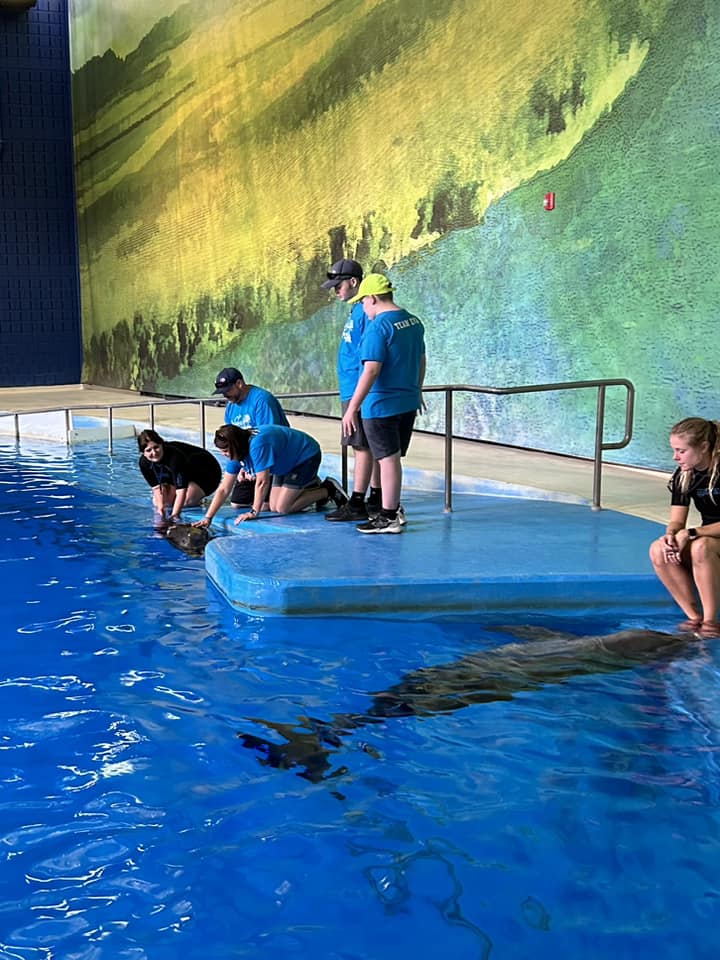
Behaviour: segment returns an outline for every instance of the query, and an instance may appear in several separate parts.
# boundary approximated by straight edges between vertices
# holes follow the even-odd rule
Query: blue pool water
[[[718,647],[705,642],[613,672],[571,670],[544,683],[518,682],[512,699],[439,705],[430,674],[412,673],[512,642],[525,623],[579,635],[642,625],[630,612],[621,622],[573,621],[545,616],[500,625],[482,618],[406,624],[369,619],[260,619],[235,615],[207,582],[202,561],[185,557],[151,532],[148,492],[137,474],[132,441],[121,441],[112,460],[95,443],[72,451],[45,445],[0,448],[0,576],[3,587],[3,667],[0,673],[0,884],[0,959],[164,960],[260,957],[395,960],[399,957],[667,958],[711,956],[720,909]],[[376,692],[421,679],[427,687],[426,713],[353,726],[346,718],[366,716]],[[247,737],[276,745],[288,768],[266,763],[269,754]],[[295,766],[279,729],[294,729]],[[321,774],[304,777],[313,748]]]

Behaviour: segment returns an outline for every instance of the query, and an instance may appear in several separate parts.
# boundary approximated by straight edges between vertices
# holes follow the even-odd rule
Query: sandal
[[[720,624],[716,621],[703,621],[697,631],[697,636],[704,639],[711,639],[720,638]]]
[[[678,624],[678,630],[682,632],[697,632],[701,627],[703,623],[702,619],[699,617],[696,619],[688,619]]]

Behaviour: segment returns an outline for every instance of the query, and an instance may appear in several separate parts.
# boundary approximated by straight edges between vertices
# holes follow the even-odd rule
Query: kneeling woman
[[[313,504],[331,499],[340,507],[348,498],[332,477],[320,483],[317,472],[321,459],[321,450],[316,440],[304,432],[288,427],[276,425],[263,425],[254,430],[243,429],[232,425],[225,425],[216,431],[214,442],[219,451],[229,458],[222,481],[203,519],[197,524],[208,525],[232,490],[237,474],[243,469],[255,474],[256,480],[253,507],[236,519],[235,524],[255,519],[267,503],[271,511],[283,514],[298,512]]]
[[[142,432],[137,439],[141,455],[139,465],[141,472],[152,489],[153,504],[157,514],[163,519],[168,511],[172,520],[178,520],[183,508],[196,506],[207,496],[215,492],[221,480],[222,471],[216,458],[207,450],[181,441],[165,441],[153,430],[149,429]]]
[[[720,637],[720,625],[718,621],[718,605],[720,601],[720,422],[688,417],[671,428],[670,441],[674,460],[679,465],[668,485],[671,492],[670,518],[665,534],[651,545],[650,557],[657,575],[688,618],[679,627],[703,637]],[[702,524],[695,528],[687,528],[686,524],[691,500],[700,513]]]

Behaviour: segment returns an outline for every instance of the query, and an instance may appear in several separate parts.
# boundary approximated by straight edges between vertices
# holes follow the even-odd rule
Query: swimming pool
[[[0,900],[0,958],[218,958],[263,956],[384,960],[400,956],[597,958],[709,956],[719,908],[718,647],[705,643],[616,672],[572,673],[516,689],[512,699],[452,705],[351,728],[346,717],[368,715],[376,691],[396,687],[418,672],[512,640],[520,625],[472,621],[391,623],[370,619],[262,619],[234,614],[207,583],[202,562],[185,557],[150,531],[148,494],[137,472],[133,442],[121,441],[112,461],[99,444],[71,451],[46,445],[0,448],[0,570],[5,594],[0,746],[2,750],[2,896]],[[285,724],[296,730],[300,763],[272,766],[265,741],[283,750]],[[561,621],[562,631],[600,634],[636,624],[630,616],[619,622]],[[320,742],[320,776],[306,776],[308,748]],[[551,612],[532,618],[536,628],[556,628]]]

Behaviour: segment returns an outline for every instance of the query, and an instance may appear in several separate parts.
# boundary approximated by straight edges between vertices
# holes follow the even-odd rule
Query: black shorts
[[[364,428],[361,414],[358,412],[356,416],[357,424],[356,430],[350,435],[341,437],[341,445],[361,450],[369,449],[369,445]],[[342,411],[344,415],[349,405],[350,400],[342,401]]]
[[[211,453],[204,457],[193,458],[190,471],[191,474],[190,479],[198,485],[203,491],[206,496],[215,492],[221,482],[222,476],[222,469],[219,463]]]
[[[364,422],[365,431],[373,457],[377,460],[381,460],[399,452],[401,456],[405,456],[411,439],[415,419],[417,411],[413,410],[388,417],[367,419]]]
[[[254,501],[255,487],[255,480],[242,480],[238,479],[235,483],[231,495],[230,502],[235,505],[252,505]]]

